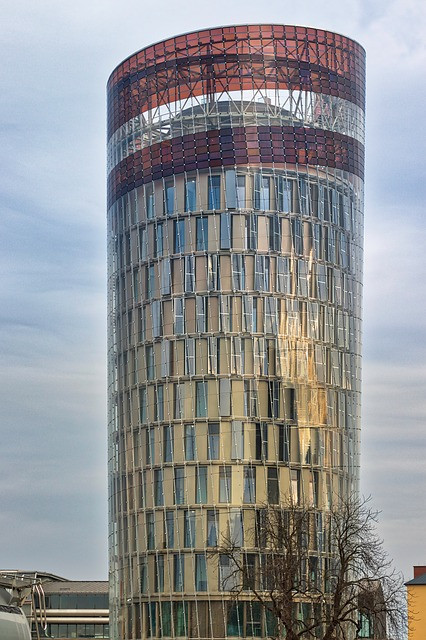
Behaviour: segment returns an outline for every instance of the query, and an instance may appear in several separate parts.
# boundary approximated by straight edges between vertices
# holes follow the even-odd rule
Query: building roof
[[[405,583],[405,586],[418,585],[426,585],[426,573],[423,573],[417,577]]]
[[[58,581],[51,581],[43,584],[43,589],[46,595],[54,593],[55,594],[69,593],[84,594],[86,593],[91,594],[103,594],[108,593],[108,581],[68,581],[64,582]]]

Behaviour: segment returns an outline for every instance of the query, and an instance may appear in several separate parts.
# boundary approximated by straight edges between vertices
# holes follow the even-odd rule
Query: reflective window
[[[220,436],[219,423],[209,423],[208,428],[208,441],[207,454],[209,460],[215,460],[219,459],[219,446]]]
[[[191,548],[195,547],[195,510],[186,510],[184,513],[184,547]]]
[[[184,558],[185,558],[184,554],[178,553],[173,555],[174,565],[174,591],[184,591]],[[175,631],[178,635],[176,629]]]
[[[219,502],[223,503],[231,501],[231,478],[232,468],[229,466],[221,466],[219,472]]]
[[[221,209],[221,178],[219,174],[215,176],[209,176],[208,181],[208,209],[210,210]]]
[[[173,462],[173,454],[174,436],[173,429],[172,425],[167,425],[163,427],[163,450],[164,462]]]
[[[196,473],[196,504],[207,504],[207,467],[203,465],[199,465],[201,466],[197,466]]]
[[[231,213],[227,212],[220,214],[220,249],[231,249]]]
[[[207,381],[196,381],[196,417],[207,417]]]
[[[174,253],[183,253],[185,249],[185,220],[175,220],[173,224],[174,226]]]
[[[155,506],[162,506],[164,503],[163,479],[163,469],[155,469],[154,472],[154,500]]]
[[[178,505],[185,503],[184,477],[184,467],[175,467],[174,472],[174,503]]]
[[[269,504],[279,504],[279,494],[278,475],[278,471],[277,467],[268,467],[267,484],[267,496]]]
[[[173,179],[165,181],[165,193],[164,210],[166,214],[170,214],[174,213],[175,209],[175,191],[174,180]]]
[[[196,591],[207,591],[207,573],[206,558],[205,554],[195,554],[195,587]]]
[[[145,194],[146,214],[148,219],[153,219],[155,214],[154,197],[154,187],[153,183],[145,185]]]
[[[174,547],[174,512],[170,510],[166,510],[164,517],[164,547],[170,549]]]
[[[208,251],[208,217],[196,217],[196,251]]]
[[[246,197],[246,175],[236,175],[236,190],[237,208],[247,208]]]
[[[245,466],[244,469],[244,479],[243,498],[243,502],[251,504],[256,502],[256,471],[255,467]]]
[[[185,460],[190,461],[195,460],[196,454],[195,426],[196,425],[190,425],[186,424],[184,428],[184,442],[185,456]]]
[[[214,510],[207,510],[207,546],[217,546],[218,542],[218,513]]]
[[[191,178],[186,181],[185,188],[185,211],[189,212],[196,211],[197,207],[196,202],[196,178]]]

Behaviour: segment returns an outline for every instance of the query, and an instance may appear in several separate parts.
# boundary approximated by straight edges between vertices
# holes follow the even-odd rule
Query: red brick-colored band
[[[225,27],[195,32],[167,40],[146,48],[127,59],[115,69],[108,82],[108,138],[123,124],[140,113],[158,106],[195,96],[207,95],[223,91],[273,89],[290,89],[311,91],[341,97],[364,108],[365,98],[365,52],[359,44],[346,37],[326,31],[309,28],[278,25],[251,25],[253,26]]]
[[[225,166],[239,166],[244,165],[283,168],[284,164],[304,166],[320,166],[341,169],[363,178],[364,166],[364,146],[356,140],[341,134],[327,130],[285,126],[269,126],[256,127],[252,126],[212,130],[174,138],[145,148],[130,155],[116,166],[111,172],[108,179],[108,206],[112,205],[117,199],[133,189],[145,183],[165,177],[185,172]]]

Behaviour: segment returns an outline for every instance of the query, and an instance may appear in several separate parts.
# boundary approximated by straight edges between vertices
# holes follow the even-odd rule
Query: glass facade
[[[261,559],[259,524],[268,505],[308,503],[318,510],[318,521],[335,496],[344,496],[358,489],[360,411],[365,65],[364,49],[344,36],[310,28],[275,25],[254,25],[212,29],[180,36],[143,49],[118,66],[108,81],[108,122],[109,468],[110,632],[113,639],[265,637],[274,633],[276,621],[246,595],[236,604],[231,595],[235,577],[226,557],[208,554],[226,535],[246,551],[246,562],[252,567]]]

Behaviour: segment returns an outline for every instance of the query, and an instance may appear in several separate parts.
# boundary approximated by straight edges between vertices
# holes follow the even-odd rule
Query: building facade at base
[[[365,53],[356,42],[337,34],[309,28],[277,25],[253,25],[209,29],[172,38],[136,52],[115,69],[108,82],[108,272],[110,632],[113,639],[261,637],[271,635],[274,623],[249,596],[231,599],[227,561],[211,554],[224,536],[231,537],[254,567],[263,555],[256,535],[264,508],[287,503],[308,504],[316,511],[315,526],[322,537],[323,514],[334,498],[357,492],[359,460],[365,72]],[[311,552],[318,568],[325,559],[320,545]],[[296,615],[309,615],[310,603],[302,603]]]

